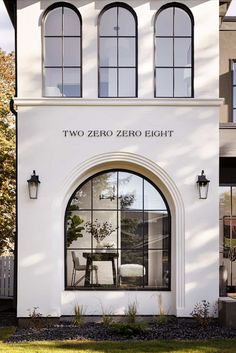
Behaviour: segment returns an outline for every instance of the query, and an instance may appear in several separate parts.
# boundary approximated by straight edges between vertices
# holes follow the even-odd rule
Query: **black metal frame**
[[[49,97],[64,98],[63,93],[64,85],[63,81],[64,73],[64,69],[71,68],[76,68],[80,70],[80,95],[76,96],[67,96],[71,98],[82,97],[82,66],[83,68],[82,61],[82,18],[80,13],[78,9],[73,5],[69,3],[65,2],[59,2],[51,5],[46,9],[42,17],[42,48],[43,58],[42,62],[43,82],[43,87],[42,89],[43,93],[42,97]],[[48,66],[44,65],[45,59],[45,38],[62,38],[62,66]],[[45,68],[56,68],[62,70],[62,96],[49,96],[45,94]],[[80,66],[64,66],[64,38],[80,38]],[[45,21],[49,12],[56,8],[62,8],[62,35],[45,35]],[[80,35],[76,36],[64,35],[64,27],[63,14],[64,8],[68,8],[74,11],[77,15],[79,19],[80,23]]]
[[[193,15],[191,11],[188,7],[183,4],[177,2],[173,2],[164,5],[158,10],[155,16],[154,23],[154,80],[154,97],[157,98],[194,98],[194,19]],[[191,66],[187,67],[183,66],[174,66],[174,46],[175,38],[191,38]],[[173,39],[173,66],[156,66],[156,38],[169,38]],[[158,96],[156,90],[157,92],[156,81],[156,69],[158,68],[169,69],[173,69],[173,92],[172,96]],[[175,69],[179,68],[183,69],[187,68],[191,70],[191,96],[177,96],[174,94],[175,86]],[[160,13],[169,8],[173,8],[173,36],[159,36],[156,32],[156,22]],[[191,36],[175,36],[174,18],[175,14],[175,8],[179,8],[185,11],[190,18],[191,22]]]
[[[98,98],[136,98],[138,95],[138,77],[137,73],[138,53],[138,33],[137,29],[138,27],[138,23],[137,16],[134,10],[128,5],[122,2],[116,2],[109,4],[103,8],[98,17]],[[117,10],[117,14],[116,23],[118,27],[119,6],[129,11],[133,16],[135,23],[135,36],[119,36],[118,31],[115,37],[114,35],[108,36],[104,36],[100,35],[100,22],[103,14],[108,10],[115,7]],[[100,38],[112,38],[117,39],[117,66],[100,66]],[[110,69],[117,69],[117,96],[102,96],[100,90],[100,69],[105,69],[103,68]],[[119,66],[119,38],[135,38],[135,66]],[[119,69],[124,69],[126,68],[135,70],[135,96],[119,96]]]
[[[236,113],[236,100],[234,103],[234,87],[236,90],[236,81],[234,84],[234,64],[236,64],[236,59],[232,59],[231,62],[231,83],[232,81],[231,88],[231,95],[232,99],[231,104],[232,107],[231,112],[231,122],[234,122],[235,124],[236,120],[234,121],[234,110]]]
[[[109,169],[95,174],[91,176],[83,182],[80,186],[76,188],[69,200],[65,211],[64,226],[64,250],[65,272],[64,276],[65,282],[65,290],[135,290],[148,291],[152,290],[161,291],[171,291],[171,214],[170,209],[164,195],[160,189],[150,180],[141,174],[130,170],[120,168],[122,169]],[[169,282],[168,287],[150,287],[144,288],[144,281],[145,279],[143,275],[142,286],[123,288],[124,287],[110,286],[109,288],[105,287],[97,287],[95,286],[74,288],[67,286],[67,253],[74,250],[90,251],[94,251],[93,238],[91,234],[91,247],[83,248],[73,247],[67,248],[66,242],[67,222],[67,215],[68,209],[76,193],[89,181],[91,181],[91,208],[87,209],[79,209],[79,211],[87,211],[91,212],[91,221],[93,221],[93,212],[99,211],[108,212],[117,212],[117,223],[118,221],[118,213],[120,209],[126,212],[138,213],[142,214],[142,228],[143,246],[139,250],[134,249],[118,247],[118,228],[117,231],[117,246],[115,249],[116,252],[123,251],[138,251],[143,252],[143,264],[144,262],[144,239],[145,231],[144,227],[145,223],[144,215],[145,211],[151,212],[152,211],[162,211],[167,213],[168,217],[168,228],[169,232],[168,247],[156,248],[151,248],[146,251],[162,251],[162,253],[168,253]],[[143,196],[142,203],[142,209],[122,209],[118,207],[118,197],[116,203],[116,208],[102,209],[101,208],[97,209],[93,209],[93,187],[92,180],[102,174],[113,172],[117,172],[117,195],[118,195],[119,172],[127,172],[142,178],[142,192]],[[144,181],[146,181],[152,185],[161,196],[166,206],[166,209],[156,209],[144,210]]]
[[[221,186],[219,187],[225,187],[229,188],[230,196],[230,214],[228,215],[223,216],[222,220],[223,222],[223,243],[223,247],[222,252],[220,249],[220,253],[222,253],[223,257],[224,259],[225,257],[225,237],[226,239],[225,232],[225,225],[224,223],[225,219],[230,219],[228,220],[235,219],[236,217],[236,213],[234,216],[233,209],[233,188],[235,188],[236,189],[236,185],[223,183],[219,185]],[[230,263],[230,282],[231,282],[230,286],[234,285],[233,284],[233,273],[232,260],[229,259]],[[232,231],[232,229],[230,229],[230,234]],[[231,237],[232,239],[232,235],[231,233]],[[221,220],[221,219],[222,218],[218,219]],[[230,225],[229,227],[231,227]]]

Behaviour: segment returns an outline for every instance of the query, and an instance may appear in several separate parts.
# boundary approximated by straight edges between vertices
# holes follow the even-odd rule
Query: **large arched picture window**
[[[194,21],[192,13],[185,5],[177,3],[170,3],[165,5],[157,12],[155,20],[155,97],[193,97],[193,29]]]
[[[165,199],[160,190],[143,176],[126,170],[110,170],[94,175],[77,188],[70,199],[66,209],[65,220],[66,289],[87,289],[91,288],[102,289],[147,289],[170,290],[170,278],[171,218],[169,208]]]
[[[82,34],[81,17],[79,11],[72,5],[65,3],[58,3],[50,6],[46,11],[43,18],[43,67],[44,71],[43,88],[43,95],[49,97],[81,97],[82,59],[81,51],[82,45]]]
[[[137,97],[137,18],[133,9],[122,3],[114,3],[105,7],[100,14],[98,23],[99,31],[99,73],[98,77],[99,83],[99,97]]]

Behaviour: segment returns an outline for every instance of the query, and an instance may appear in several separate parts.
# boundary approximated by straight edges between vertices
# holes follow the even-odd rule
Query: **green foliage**
[[[136,323],[136,322],[134,323],[116,323],[112,324],[112,328],[119,334],[125,336],[134,336],[141,333],[145,331],[146,327],[146,324],[143,322]]]
[[[85,227],[81,226],[84,222],[78,215],[73,215],[71,213],[67,219],[67,235],[66,239],[67,247],[69,247],[72,243],[72,242],[77,240],[79,237],[83,237],[82,230],[83,232],[84,228]]]
[[[201,327],[207,327],[209,324],[211,319],[210,312],[210,304],[208,301],[204,300],[203,300],[200,302],[196,303],[192,312],[191,311],[191,315]]]
[[[85,310],[82,304],[81,306],[79,305],[75,305],[74,308],[74,325],[79,326],[83,325],[84,324],[84,320]]]
[[[9,101],[14,97],[15,83],[15,70],[14,53],[7,54],[0,49],[0,255],[5,252],[12,251],[14,246],[15,232],[16,209],[15,207],[16,201],[15,197],[16,193],[16,172],[15,133],[15,120],[9,109]]]
[[[113,316],[114,314],[112,310],[110,309],[105,310],[103,306],[102,305],[101,303],[102,315],[102,322],[104,325],[109,326],[113,323]]]

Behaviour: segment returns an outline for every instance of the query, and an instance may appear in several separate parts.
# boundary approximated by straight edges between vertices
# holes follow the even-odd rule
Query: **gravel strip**
[[[112,326],[106,326],[100,323],[86,323],[79,327],[66,323],[47,328],[35,329],[31,328],[25,329],[17,329],[14,335],[13,335],[6,341],[9,343],[13,343],[30,341],[59,340],[89,340],[102,341],[145,340],[165,339],[186,340],[205,340],[209,339],[236,338],[236,330],[219,326],[216,320],[212,322],[205,328],[198,326],[195,321],[190,319],[176,319],[160,324],[157,323],[146,325],[137,334],[128,328],[125,332],[120,333]]]

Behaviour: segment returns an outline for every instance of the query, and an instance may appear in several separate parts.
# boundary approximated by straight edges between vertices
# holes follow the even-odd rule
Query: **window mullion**
[[[62,96],[64,96],[64,7],[62,7]]]

